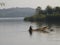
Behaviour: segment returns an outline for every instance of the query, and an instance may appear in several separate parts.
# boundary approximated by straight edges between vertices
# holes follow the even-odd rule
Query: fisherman
[[[32,26],[30,26],[29,31],[30,35],[32,35]]]
[[[29,30],[31,33],[32,29],[32,26],[30,26]]]

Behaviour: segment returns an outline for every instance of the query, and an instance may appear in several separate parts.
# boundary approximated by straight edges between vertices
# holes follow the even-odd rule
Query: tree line
[[[48,5],[45,10],[42,10],[41,7],[38,6],[36,9],[36,12],[38,15],[43,14],[49,15],[52,14],[60,14],[60,7],[56,7],[52,8],[52,7]]]
[[[60,21],[59,18],[60,20],[60,7],[57,6],[57,7],[52,8],[52,7],[48,5],[46,8],[47,9],[41,10],[43,9],[39,6],[37,7],[34,15],[30,17],[25,17],[25,19],[23,20],[30,21],[54,21],[52,22]]]

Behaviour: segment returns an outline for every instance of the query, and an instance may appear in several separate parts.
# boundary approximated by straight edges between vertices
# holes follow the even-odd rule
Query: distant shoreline
[[[24,17],[2,17],[4,18],[0,18],[0,20],[24,20]]]

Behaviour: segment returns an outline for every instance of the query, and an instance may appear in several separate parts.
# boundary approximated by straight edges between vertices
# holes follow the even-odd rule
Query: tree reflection
[[[36,22],[36,24],[38,28],[44,26],[48,26],[50,30],[53,26],[60,27],[60,22]]]

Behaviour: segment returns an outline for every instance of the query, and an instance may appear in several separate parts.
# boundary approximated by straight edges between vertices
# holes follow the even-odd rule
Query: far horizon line
[[[6,9],[17,8],[29,8],[36,9],[38,6],[34,8],[32,7],[1,7],[0,9]],[[56,7],[60,7],[60,6],[53,6],[53,7],[50,5],[48,5],[44,8],[43,8],[40,6],[43,10],[48,6],[51,6],[52,8]]]
[[[6,7],[8,8],[2,7],[4,8],[1,7],[0,9],[6,9],[17,8],[30,8],[35,9],[37,8],[29,7]]]

